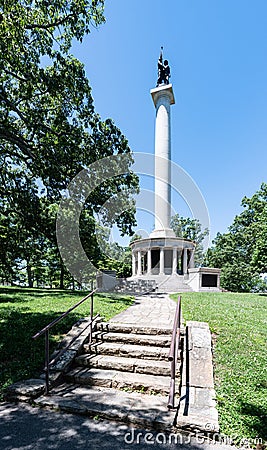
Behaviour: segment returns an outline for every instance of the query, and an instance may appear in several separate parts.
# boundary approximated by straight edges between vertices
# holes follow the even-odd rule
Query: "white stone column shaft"
[[[189,268],[193,268],[195,267],[194,256],[194,250],[193,250],[191,251],[190,252],[190,257],[189,264]]]
[[[171,204],[170,191],[171,175],[170,170],[171,146],[170,137],[171,139],[170,128],[170,100],[168,95],[163,94],[158,97],[157,106],[155,136],[155,229],[165,229],[170,227],[170,202]]]
[[[138,254],[138,264],[137,271],[137,275],[142,275],[141,259],[141,252],[139,249]]]
[[[177,249],[175,246],[173,249],[173,254],[172,269],[172,274],[177,274]]]
[[[188,267],[187,266],[187,249],[184,248],[183,251],[183,274],[186,274],[187,272]]]
[[[160,251],[160,272],[159,270],[160,275],[163,275],[164,273],[164,248],[161,248]]]
[[[148,249],[147,254],[147,274],[150,275],[151,273],[152,266],[151,253],[151,249]]]
[[[136,256],[135,252],[132,252],[132,276],[135,276],[136,274]]]
[[[151,90],[151,93],[156,110],[155,135],[155,230],[153,231],[162,230],[162,236],[170,231],[171,205],[171,130],[170,105],[175,104],[175,101],[171,83],[170,85],[164,85]]]

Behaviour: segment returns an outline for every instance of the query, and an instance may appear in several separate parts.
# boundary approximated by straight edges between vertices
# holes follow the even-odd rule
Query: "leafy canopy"
[[[93,230],[94,217],[110,197],[116,197],[117,193],[128,189],[132,192],[138,188],[138,179],[130,170],[132,160],[127,140],[111,119],[102,120],[95,111],[90,86],[82,63],[70,53],[73,38],[82,42],[84,37],[91,29],[104,23],[104,0],[3,0],[0,5],[0,163],[1,167],[0,232],[1,243],[6,250],[2,259],[4,269],[10,272],[12,267],[21,265],[21,259],[27,257],[26,252],[31,250],[29,260],[34,263],[34,255],[45,241],[50,255],[52,246],[56,253],[55,224],[55,213],[62,193],[77,174],[93,162],[107,156],[122,154],[129,154],[128,172],[99,185],[87,200],[81,221],[81,232],[84,246],[97,254]],[[130,205],[129,210],[114,218],[107,217],[112,221],[117,223],[122,233],[131,233],[131,228],[134,223],[134,206]],[[27,249],[23,250],[27,241]]]
[[[4,148],[4,153],[18,163],[24,161],[34,174],[45,179],[50,178],[50,182],[63,181],[64,177],[73,176],[73,166],[87,163],[85,148],[91,143],[85,127],[96,128],[101,133],[99,118],[94,113],[91,91],[82,63],[72,56],[69,52],[73,38],[81,40],[91,27],[100,25],[104,21],[103,10],[104,6],[102,0],[90,1],[73,0],[69,1],[24,1],[10,0],[2,2],[0,9],[0,50],[1,54],[0,69],[0,142]]]
[[[209,234],[209,230],[207,228],[203,230],[199,220],[194,218],[185,218],[178,215],[180,214],[175,214],[171,219],[171,227],[174,231],[177,237],[188,239],[194,241],[196,245],[195,254],[195,265],[197,266],[201,265],[203,260],[204,254],[203,245],[203,241],[208,234]]]
[[[207,262],[211,265],[222,268],[221,285],[227,289],[234,291],[256,291],[266,289],[266,284],[262,282],[260,275],[267,273],[267,184],[263,182],[260,188],[251,198],[243,197],[241,204],[244,209],[240,214],[236,216],[232,224],[226,233],[222,234],[218,233],[213,243],[213,247],[208,251],[207,258]]]

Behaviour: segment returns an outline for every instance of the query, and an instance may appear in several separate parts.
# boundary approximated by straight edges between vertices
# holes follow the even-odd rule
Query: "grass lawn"
[[[208,322],[213,335],[215,372],[215,387],[217,396],[221,433],[234,438],[237,437],[237,441],[243,438],[253,439],[259,437],[267,442],[267,296],[251,294],[215,293],[182,293],[182,308],[184,319]]]
[[[31,338],[34,334],[84,297],[89,292],[75,292],[55,290],[12,288],[0,287],[0,400],[4,387],[16,381],[32,377],[39,376],[44,364],[44,335],[35,341]],[[128,307],[132,304],[132,299],[128,296],[97,294],[94,298],[94,314],[98,313],[107,320]],[[51,352],[60,339],[72,326],[79,318],[90,315],[90,300],[85,302],[71,313],[51,330]]]

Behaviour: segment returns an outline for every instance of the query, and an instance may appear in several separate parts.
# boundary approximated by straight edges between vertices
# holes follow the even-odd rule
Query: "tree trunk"
[[[29,262],[27,260],[27,273],[28,283],[28,287],[31,288],[33,287],[33,283],[32,268]]]
[[[64,267],[62,263],[60,266],[60,289],[64,289]]]

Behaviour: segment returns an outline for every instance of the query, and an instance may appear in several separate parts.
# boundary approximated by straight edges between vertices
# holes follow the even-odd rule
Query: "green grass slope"
[[[33,289],[10,288],[0,287],[0,399],[4,388],[8,385],[22,379],[38,376],[44,364],[44,335],[35,341],[31,337],[38,331],[60,315],[84,297],[89,292],[76,292]],[[98,313],[107,320],[128,307],[132,304],[132,298],[125,296],[98,294],[94,296],[94,314]],[[51,353],[59,340],[72,326],[79,319],[90,314],[90,299],[81,305],[55,326],[51,331]]]
[[[182,308],[184,319],[208,322],[213,335],[216,390],[220,420],[221,432],[235,439],[238,444],[242,438],[254,439],[258,437],[265,441],[267,440],[267,299],[266,295],[221,293],[182,293]]]

